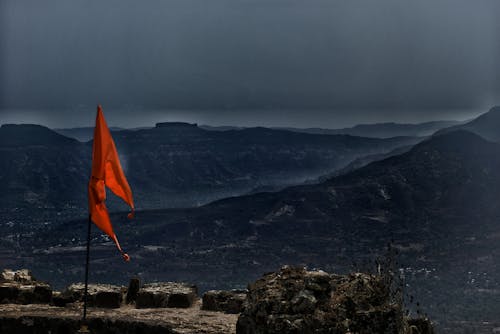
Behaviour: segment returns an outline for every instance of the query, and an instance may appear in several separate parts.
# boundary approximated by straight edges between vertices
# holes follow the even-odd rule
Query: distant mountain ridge
[[[25,206],[35,207],[52,207],[57,204],[61,207],[84,203],[85,189],[84,181],[88,176],[89,172],[88,165],[91,154],[90,148],[75,139],[63,136],[45,127],[37,125],[1,125],[0,130],[0,153],[2,157],[0,161],[0,208],[7,208],[12,209]],[[78,191],[75,187],[82,187]]]
[[[0,128],[0,147],[10,147],[29,146],[52,145],[57,146],[74,145],[78,144],[77,140],[59,134],[43,126],[32,124],[3,124]]]
[[[113,133],[115,140],[127,162],[131,183],[144,185],[148,192],[138,191],[138,196],[146,197],[165,198],[166,192],[175,193],[178,200],[201,197],[197,193],[223,191],[219,198],[240,195],[260,186],[274,185],[283,186],[300,183],[314,175],[318,176],[339,168],[356,158],[371,153],[386,152],[402,145],[417,143],[421,138],[402,137],[387,139],[374,139],[340,135],[336,136],[306,134],[265,128],[248,128],[239,130],[217,131],[208,131],[195,126],[166,126],[151,129],[132,131],[126,130]],[[210,197],[199,202],[205,203],[217,197]],[[165,207],[165,203],[159,203],[155,207]],[[194,192],[186,193],[192,189]]]
[[[441,129],[463,123],[458,121],[431,121],[429,122],[410,124],[389,122],[385,123],[361,124],[346,128],[336,129],[312,128],[280,128],[287,130],[315,134],[342,134],[365,137],[376,138],[387,138],[401,136],[412,136],[423,137],[428,136]]]
[[[466,123],[457,125],[450,127],[444,128],[436,132],[437,135],[453,131],[460,130],[466,130],[477,134],[488,140],[500,142],[500,106],[495,106],[489,110],[489,111]]]
[[[283,130],[313,134],[336,135],[347,135],[374,138],[386,138],[404,136],[408,136],[423,137],[428,136],[441,129],[464,123],[457,121],[431,121],[420,123],[410,124],[389,122],[385,123],[363,124],[356,125],[352,127],[339,129],[317,128],[274,127],[270,127],[270,129]],[[81,128],[69,128],[55,129],[53,130],[68,137],[72,137],[84,142],[92,139],[93,131],[93,127],[85,127]],[[212,131],[220,131],[241,130],[250,128],[252,127],[234,126],[221,126],[199,125],[201,129]],[[127,129],[134,130],[149,129],[153,127]],[[110,128],[115,131],[124,130],[124,128]]]
[[[76,139],[81,142],[86,142],[92,140],[94,131],[94,127],[78,127],[74,128],[57,128],[52,130],[56,132],[67,137],[73,138]],[[110,127],[111,132],[112,131],[118,131],[123,130],[123,128],[117,127]]]
[[[207,131],[191,123],[158,123],[155,128],[112,131],[124,167],[140,208],[158,208],[194,206],[225,197],[240,195],[259,187],[281,187],[302,182],[342,167],[358,157],[370,154],[386,152],[402,145],[409,145],[418,142],[419,138],[406,137],[379,139],[342,136],[314,135],[262,128],[224,131]],[[0,152],[4,158],[1,163],[0,180],[7,180],[1,185],[0,208],[12,205],[22,206],[53,207],[69,205],[86,208],[86,186],[90,168],[91,142],[82,143],[41,126],[33,125],[5,125],[0,128]]]

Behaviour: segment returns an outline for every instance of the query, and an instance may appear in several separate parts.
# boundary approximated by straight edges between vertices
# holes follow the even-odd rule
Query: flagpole
[[[89,213],[88,220],[88,230],[87,237],[86,258],[85,279],[84,296],[84,300],[83,317],[82,321],[85,326],[86,324],[87,307],[88,295],[88,287],[89,265],[89,255],[90,251],[91,231],[91,216]]]

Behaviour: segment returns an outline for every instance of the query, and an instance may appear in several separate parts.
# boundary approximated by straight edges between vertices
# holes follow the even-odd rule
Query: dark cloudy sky
[[[175,0],[0,0],[0,122],[37,122],[52,126],[91,125],[95,104],[102,103],[110,124],[125,126],[140,126],[163,120],[182,120],[213,124],[317,126],[336,127],[359,123],[391,120],[413,122],[422,120],[464,118],[479,113],[500,102],[500,0]]]

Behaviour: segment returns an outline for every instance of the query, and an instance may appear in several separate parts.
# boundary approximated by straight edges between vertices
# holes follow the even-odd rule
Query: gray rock
[[[431,322],[428,318],[411,318],[413,319],[408,319],[408,325],[410,330],[409,333],[412,334],[435,334],[435,332],[433,326]]]
[[[106,308],[117,308],[121,306],[125,289],[123,287],[105,284],[88,284],[88,295],[87,300],[88,306]],[[84,302],[84,283],[74,283],[69,286],[59,294],[57,296],[54,301],[54,305],[56,304],[63,306],[69,303],[78,302]]]
[[[316,305],[317,301],[312,291],[308,290],[302,290],[295,295],[291,301],[292,309],[293,313],[310,313],[314,312]]]
[[[51,304],[58,307],[64,307],[69,303],[75,301],[64,296],[61,292],[57,291],[54,291],[52,297],[52,302]]]
[[[279,272],[267,274],[255,282],[249,285],[247,298],[237,323],[237,334],[286,334],[297,333],[309,334],[346,333],[350,332],[362,334],[375,333],[402,334],[406,329],[401,306],[395,304],[390,300],[388,287],[384,284],[381,277],[367,274],[355,274],[344,276],[328,274],[322,271],[307,271],[303,268],[283,267]]]
[[[47,304],[51,302],[52,294],[52,290],[48,284],[41,283],[37,282],[36,285],[21,285],[18,299],[19,303],[26,304]]]
[[[14,270],[10,269],[4,269],[0,275],[0,282],[16,282],[25,283],[32,282],[36,281],[31,272],[27,269]]]
[[[242,309],[243,303],[246,298],[246,290],[232,290],[228,291],[220,290],[212,290],[205,293],[202,298],[202,309],[205,310],[222,312],[234,314],[240,313]]]
[[[167,303],[167,307],[176,308],[188,308],[192,306],[196,298],[196,294],[190,293],[173,293],[169,295]]]
[[[47,304],[51,302],[52,294],[52,290],[48,284],[40,282],[32,282],[29,284],[22,283],[15,281],[0,283],[0,303],[31,304]]]
[[[119,308],[121,305],[123,297],[122,296],[122,291],[118,290],[119,291],[100,291],[96,293],[95,300],[95,307],[106,308]]]
[[[10,303],[14,303],[17,301],[19,293],[19,285],[14,283],[0,283],[0,303],[5,304]]]
[[[195,286],[182,283],[166,282],[158,283],[147,284],[142,287],[137,294],[136,305],[137,308],[160,308],[169,307],[188,308],[192,306],[197,297],[197,287]]]
[[[168,295],[164,293],[153,291],[139,291],[136,301],[136,308],[162,308],[167,307]]]
[[[132,278],[129,283],[129,286],[127,290],[126,301],[127,304],[130,304],[136,301],[137,297],[140,287],[140,282],[139,278]]]

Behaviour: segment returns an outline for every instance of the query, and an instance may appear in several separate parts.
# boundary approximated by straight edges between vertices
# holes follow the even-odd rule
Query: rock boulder
[[[34,280],[35,279],[29,270],[25,269],[18,270],[4,269],[0,275],[0,303],[7,304],[5,303],[22,304],[39,304],[50,303],[52,296],[52,289],[48,284]]]
[[[223,312],[232,314],[236,314],[241,312],[243,304],[246,298],[246,290],[232,290],[228,291],[220,290],[212,290],[205,293],[202,298],[202,309],[205,310]]]
[[[137,294],[136,305],[137,308],[162,308],[166,307],[181,308],[188,308],[192,306],[197,297],[197,287],[190,284],[169,282],[164,282],[160,283],[156,283],[146,284],[141,288]]]
[[[27,269],[14,270],[10,269],[4,269],[0,275],[0,282],[14,282],[25,283],[32,282],[36,281],[31,272]]]
[[[105,284],[88,284],[88,305],[92,307],[109,308],[119,308],[121,305],[125,291],[124,287]],[[57,306],[64,306],[69,303],[78,302],[83,302],[84,296],[84,283],[74,283],[69,286],[59,294],[55,295],[53,303]]]
[[[237,334],[279,334],[293,333],[314,334],[355,333],[363,334],[374,333],[398,334],[403,333],[406,327],[401,306],[396,304],[391,301],[389,289],[385,285],[380,277],[372,275],[358,273],[345,276],[337,275],[331,275],[322,271],[308,271],[303,268],[283,267],[279,272],[267,274],[255,282],[249,285],[247,298],[237,323]]]
[[[409,333],[412,334],[435,334],[435,332],[431,322],[428,318],[416,318],[412,319],[408,319]]]

